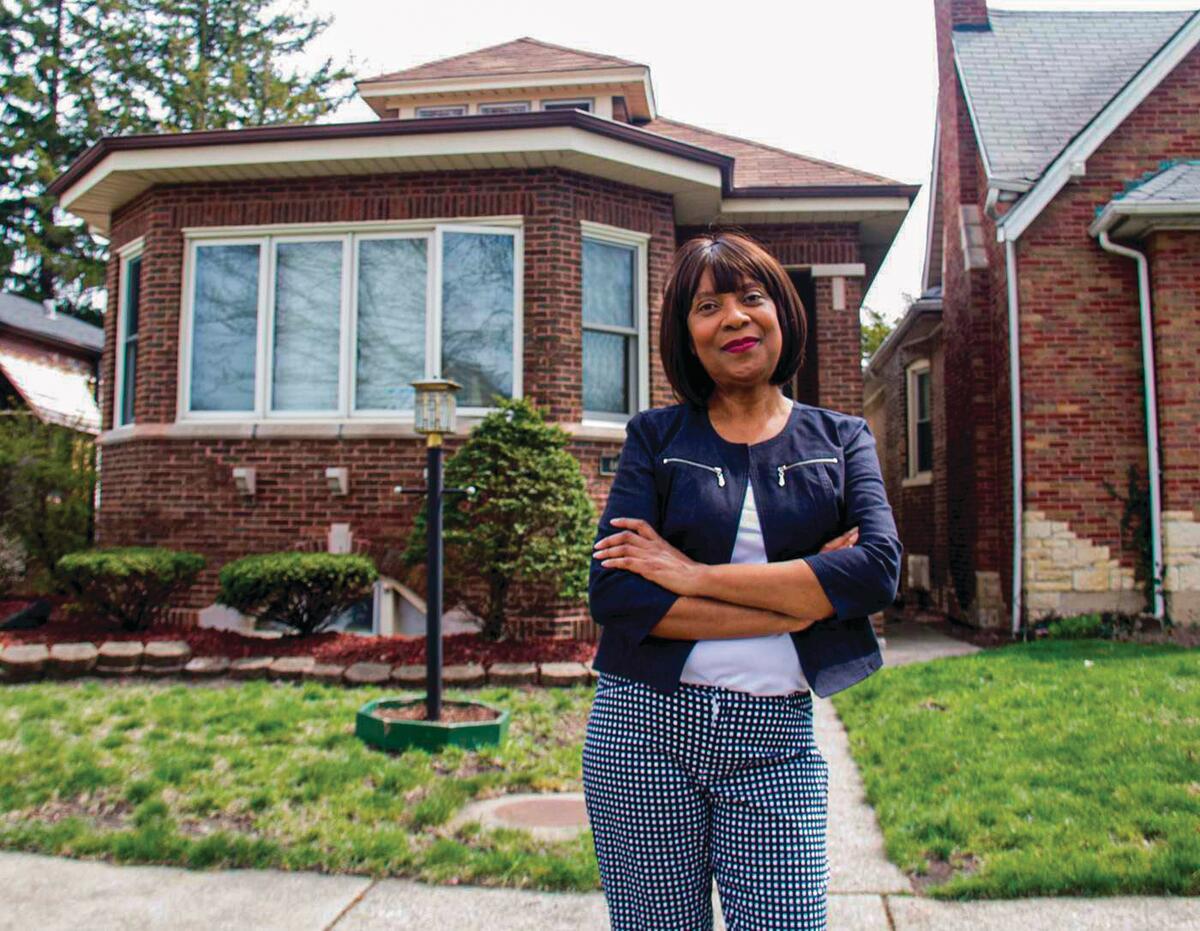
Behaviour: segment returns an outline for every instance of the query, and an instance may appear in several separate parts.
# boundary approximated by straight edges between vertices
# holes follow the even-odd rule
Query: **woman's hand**
[[[648,522],[642,519],[618,517],[611,520],[612,525],[629,528],[598,540],[593,551],[604,567],[628,569],[680,595],[696,595],[699,589],[699,576],[704,565],[691,559],[665,541]]]
[[[820,552],[839,549],[854,545],[857,541],[858,537],[858,527],[856,526],[827,542],[821,549]]]
[[[600,539],[594,546],[594,555],[604,567],[620,568],[632,571],[679,595],[700,595],[702,587],[700,578],[705,565],[691,559],[665,541],[648,522],[641,518],[612,518],[611,524],[630,528]],[[823,545],[821,552],[852,546],[858,540],[858,528],[854,527]]]

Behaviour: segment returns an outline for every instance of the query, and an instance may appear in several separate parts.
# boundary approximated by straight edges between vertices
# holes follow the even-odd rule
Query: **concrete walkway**
[[[0,931],[57,931],[82,927],[136,931],[169,927],[174,931],[328,931],[407,931],[437,926],[460,931],[603,931],[610,927],[602,893],[561,894],[462,886],[431,886],[404,880],[258,870],[192,871],[170,867],[120,865],[0,851],[0,888],[4,889]],[[918,897],[907,877],[884,857],[882,837],[850,755],[847,736],[829,701],[817,699],[814,706],[817,741],[830,766],[829,848],[831,864],[830,931],[988,931],[1018,927],[1025,931],[1074,931],[1078,929],[1192,929],[1200,927],[1200,898],[1047,898],[957,903]],[[884,649],[885,663],[894,665],[975,651],[974,646],[910,624],[888,625]],[[714,908],[718,930],[724,927],[714,886]]]

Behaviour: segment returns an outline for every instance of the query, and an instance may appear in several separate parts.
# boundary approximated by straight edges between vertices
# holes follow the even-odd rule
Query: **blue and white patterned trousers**
[[[828,765],[814,742],[812,693],[767,696],[682,682],[675,694],[665,695],[642,683],[601,672],[588,722],[582,757],[584,795],[613,931],[709,931],[713,928],[712,883],[715,878],[728,931],[826,929],[829,863],[827,857]]]

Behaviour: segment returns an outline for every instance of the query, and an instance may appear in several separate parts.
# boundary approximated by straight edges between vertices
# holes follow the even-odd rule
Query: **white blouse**
[[[722,687],[759,695],[776,695],[809,689],[790,632],[771,635],[697,641],[689,655],[681,676],[682,682]],[[768,563],[751,484],[749,480],[731,563]]]

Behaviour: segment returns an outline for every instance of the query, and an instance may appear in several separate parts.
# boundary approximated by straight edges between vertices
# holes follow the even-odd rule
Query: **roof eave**
[[[943,309],[942,298],[921,298],[910,304],[903,317],[876,350],[867,366],[867,370],[876,376],[880,376],[883,365],[897,349],[907,335],[916,325],[918,320],[928,317],[940,316]]]
[[[1200,201],[1183,201],[1164,203],[1144,203],[1116,200],[1107,204],[1097,218],[1090,224],[1088,233],[1096,238],[1103,232],[1135,239],[1161,228],[1200,228]]]
[[[798,204],[807,212],[822,208],[821,201],[837,202],[847,212],[907,210],[919,186],[859,184],[732,188],[734,157],[633,126],[575,110],[334,124],[268,126],[242,129],[103,138],[77,160],[48,187],[65,209],[78,213],[103,234],[113,211],[153,184],[153,171],[170,172],[177,180],[179,170],[207,171],[209,166],[221,172],[236,164],[253,165],[264,173],[275,163],[292,159],[307,164],[318,175],[317,166],[348,159],[374,164],[382,149],[398,159],[415,157],[410,150],[397,153],[390,146],[391,138],[430,136],[445,133],[560,131],[585,130],[589,137],[553,137],[538,143],[539,135],[525,136],[522,143],[573,152],[606,146],[617,155],[593,155],[597,158],[634,159],[633,150],[609,146],[608,139],[650,151],[642,161],[653,160],[652,169],[677,188],[712,191],[712,210],[727,200],[742,207],[755,197]],[[118,171],[123,172],[141,185],[134,193],[93,198],[94,204],[80,201]],[[158,150],[195,150],[190,164]],[[500,152],[523,152],[500,140],[480,139]],[[351,152],[344,151],[346,139],[357,143]],[[321,145],[338,156],[321,154]],[[290,151],[276,147],[295,143]],[[592,144],[585,138],[605,137]]]

